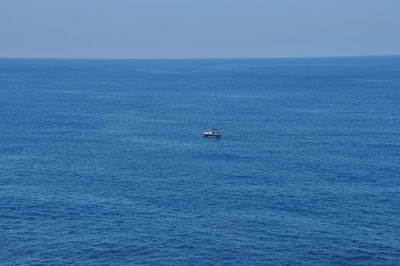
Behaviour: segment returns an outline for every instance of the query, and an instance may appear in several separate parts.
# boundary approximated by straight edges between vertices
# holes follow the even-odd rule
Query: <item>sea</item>
[[[127,60],[0,59],[0,265],[400,265],[400,56],[359,57],[276,59]],[[224,136],[219,139],[202,137],[210,114],[211,126],[221,130]]]

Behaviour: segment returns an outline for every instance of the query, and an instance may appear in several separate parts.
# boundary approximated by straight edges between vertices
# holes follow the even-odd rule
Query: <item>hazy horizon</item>
[[[0,59],[33,60],[257,60],[292,59],[314,59],[345,58],[358,58],[391,57],[400,57],[400,54],[384,54],[380,55],[352,55],[320,56],[298,56],[282,57],[278,56],[274,57],[196,57],[186,57],[188,58],[180,57],[158,58],[132,58],[124,57],[126,58],[98,57],[1,57],[0,55]]]

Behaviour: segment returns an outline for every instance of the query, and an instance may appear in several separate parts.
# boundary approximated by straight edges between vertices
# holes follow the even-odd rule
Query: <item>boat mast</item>
[[[211,131],[211,110],[209,110],[208,119],[208,130]]]

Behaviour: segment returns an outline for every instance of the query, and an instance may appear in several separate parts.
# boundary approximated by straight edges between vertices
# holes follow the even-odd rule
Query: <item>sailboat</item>
[[[222,133],[217,129],[211,128],[211,110],[208,115],[208,129],[204,131],[203,132],[203,136],[206,137],[213,137],[218,138],[222,137]]]

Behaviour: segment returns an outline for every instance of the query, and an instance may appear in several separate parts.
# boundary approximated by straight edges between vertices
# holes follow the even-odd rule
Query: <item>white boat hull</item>
[[[205,131],[204,133],[203,131],[203,136],[206,137],[214,137],[218,138],[223,136],[222,135],[220,132],[212,131]]]

